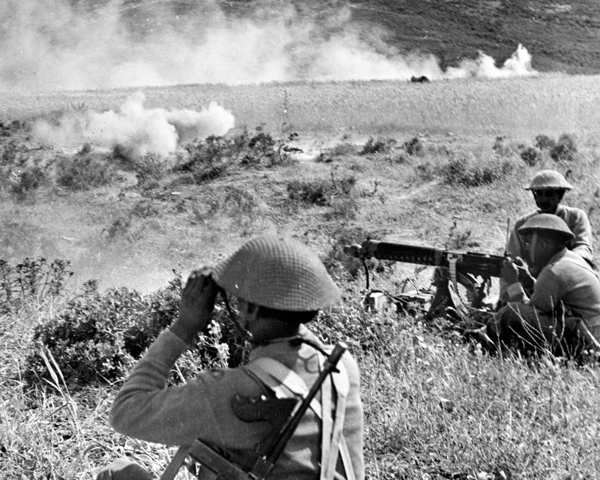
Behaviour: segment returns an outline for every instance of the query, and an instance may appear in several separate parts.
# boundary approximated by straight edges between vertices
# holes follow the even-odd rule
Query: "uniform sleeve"
[[[364,479],[364,464],[363,441],[364,434],[363,415],[363,407],[360,396],[360,378],[359,367],[355,360],[351,357],[345,364],[349,375],[350,385],[349,395],[347,404],[346,419],[343,433],[347,441],[348,446],[356,479]]]
[[[168,375],[175,362],[188,346],[183,341],[169,330],[164,330],[142,359],[136,364],[129,377],[114,399],[109,418],[110,424],[117,432],[146,441],[170,445],[189,445],[197,438],[224,448],[250,448],[268,432],[268,426],[250,425],[237,419],[231,411],[231,398],[237,393],[244,395],[259,395],[262,388],[241,369],[227,369],[204,372],[193,380],[181,386],[166,387]]]
[[[536,281],[535,290],[531,298],[531,304],[535,306],[538,310],[544,314],[551,315],[562,298],[564,293],[563,291],[562,283],[556,274],[549,269],[544,269]]]
[[[587,215],[581,210],[574,210],[574,216],[569,225],[575,237],[569,244],[570,249],[586,259],[592,261],[593,259],[593,244],[591,226]]]

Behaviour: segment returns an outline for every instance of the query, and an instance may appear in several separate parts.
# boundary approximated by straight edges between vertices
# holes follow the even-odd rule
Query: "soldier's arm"
[[[555,309],[564,295],[562,283],[558,277],[550,270],[543,270],[536,281],[535,290],[531,298],[531,304],[535,306],[541,313],[548,315],[552,315]]]
[[[569,225],[570,228],[575,236],[573,240],[569,242],[569,248],[580,255],[584,258],[591,261],[593,260],[593,240],[591,226],[587,215],[582,210],[574,210],[574,215]]]
[[[169,445],[189,445],[197,438],[222,447],[250,448],[260,438],[253,435],[269,432],[254,424],[252,430],[233,415],[230,403],[235,394],[256,396],[262,393],[261,387],[241,369],[230,369],[206,371],[184,385],[167,387],[167,380],[174,363],[187,348],[187,344],[168,329],[163,332],[133,369],[128,379],[118,392],[113,402],[109,418],[111,426],[119,433],[142,440]]]

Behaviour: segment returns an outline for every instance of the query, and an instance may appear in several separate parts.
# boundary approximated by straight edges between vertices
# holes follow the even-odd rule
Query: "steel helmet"
[[[571,240],[575,237],[564,220],[555,215],[542,213],[531,216],[518,230],[519,235],[525,235],[536,232],[542,235],[545,233],[560,237],[565,243]]]
[[[524,188],[527,190],[571,190],[573,186],[567,182],[563,175],[559,172],[554,170],[540,170],[533,178],[529,186]]]
[[[273,309],[288,311],[316,311],[330,306],[341,301],[341,292],[329,275],[317,254],[300,242],[289,238],[271,235],[254,238],[247,242],[233,254],[218,264],[215,268],[214,279],[217,284],[228,292],[249,302]]]

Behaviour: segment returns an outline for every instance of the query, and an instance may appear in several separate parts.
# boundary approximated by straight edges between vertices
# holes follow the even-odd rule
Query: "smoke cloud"
[[[65,147],[80,147],[85,143],[111,149],[118,148],[120,153],[130,159],[136,161],[149,154],[164,158],[175,151],[179,142],[183,142],[198,138],[203,139],[211,135],[222,136],[234,126],[234,116],[228,111],[214,102],[199,112],[191,110],[144,109],[145,96],[140,91],[128,99],[118,111],[97,112],[93,111],[75,112],[64,114],[54,125],[41,119],[33,124],[33,134],[43,144]]]
[[[434,56],[401,56],[389,48],[375,32],[367,34],[352,22],[350,9],[344,0],[312,1],[291,0],[286,4],[276,0],[249,2],[225,2],[222,8],[216,1],[152,0],[38,0],[34,1],[3,0],[0,5],[0,91],[27,92],[49,90],[75,90],[205,83],[243,84],[275,81],[401,79],[424,75],[434,79],[476,77],[492,78],[535,74],[531,67],[531,57],[522,45],[501,67],[496,67],[493,58],[481,53],[479,59],[443,71]]]

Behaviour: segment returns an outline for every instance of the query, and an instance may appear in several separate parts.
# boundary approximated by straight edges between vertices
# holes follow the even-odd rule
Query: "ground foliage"
[[[24,376],[31,383],[42,384],[52,378],[52,369],[45,356],[51,356],[55,367],[59,369],[66,384],[75,388],[83,386],[121,383],[135,362],[147,349],[161,332],[170,325],[177,316],[182,287],[181,277],[177,274],[166,287],[148,295],[123,287],[99,292],[95,282],[87,282],[80,293],[65,303],[60,313],[53,318],[36,326],[33,332],[33,349],[26,359]],[[218,367],[238,365],[243,359],[245,348],[244,342],[229,324],[221,325],[226,318],[225,306],[221,302],[213,323],[206,333],[200,336],[189,352],[185,354],[171,378],[172,383],[190,379],[201,370]]]

